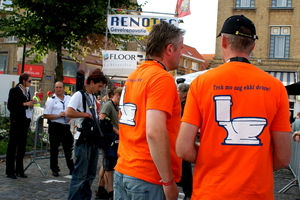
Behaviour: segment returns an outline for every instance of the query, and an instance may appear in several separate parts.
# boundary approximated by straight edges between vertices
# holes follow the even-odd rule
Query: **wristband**
[[[56,115],[56,119],[58,119],[58,115]]]
[[[173,184],[174,180],[168,181],[170,182],[163,182],[163,180],[160,180],[160,182],[161,182],[163,186],[169,186]]]

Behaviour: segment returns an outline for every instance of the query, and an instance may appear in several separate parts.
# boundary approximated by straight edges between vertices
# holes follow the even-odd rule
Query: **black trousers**
[[[62,144],[66,161],[66,163],[70,171],[70,173],[72,173],[74,169],[74,164],[72,158],[73,137],[73,136],[70,130],[70,125],[66,125],[54,122],[49,122],[49,128],[48,128],[50,144],[50,169],[54,172],[59,172],[60,170],[58,164],[58,158],[59,148],[60,144]]]
[[[12,174],[16,174],[14,173],[20,174],[24,173],[24,171],[23,160],[25,155],[26,149],[27,140],[30,123],[31,120],[27,118],[20,120],[11,120],[9,136],[9,140],[7,149],[6,160],[6,173],[7,175]]]
[[[179,183],[182,187],[184,193],[186,197],[191,197],[192,193],[192,184],[193,180],[192,169],[191,163],[188,162],[184,160],[182,162],[182,175],[181,179]]]

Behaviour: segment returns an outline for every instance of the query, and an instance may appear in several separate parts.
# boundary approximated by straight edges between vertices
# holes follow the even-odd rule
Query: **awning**
[[[282,82],[284,86],[290,85],[296,82],[296,72],[288,72],[272,71],[266,71],[270,74]]]
[[[75,86],[76,82],[76,78],[70,77],[64,77],[63,83],[68,84],[74,84]]]
[[[285,86],[286,89],[289,95],[300,95],[300,82],[296,82],[298,83],[295,83],[291,85]]]

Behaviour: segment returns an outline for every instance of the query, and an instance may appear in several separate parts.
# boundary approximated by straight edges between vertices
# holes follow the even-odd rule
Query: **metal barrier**
[[[34,151],[33,158],[31,158],[31,162],[27,165],[24,171],[26,171],[29,167],[30,165],[34,163],[38,168],[43,176],[46,177],[46,176],[41,167],[38,163],[37,160],[42,159],[49,159],[51,155],[47,155],[47,151],[48,153],[50,149],[46,148],[50,146],[47,144],[44,150],[43,147],[43,142],[41,139],[41,145],[40,143],[41,148],[38,152],[43,153],[43,156],[39,155],[37,155],[37,145],[40,138],[41,134],[48,133],[48,125],[46,120],[44,120],[43,115],[43,108],[34,108],[32,112],[32,119],[30,127],[31,127],[31,130],[35,132],[34,141]],[[62,154],[57,157],[64,157],[64,153],[60,153]]]
[[[41,115],[36,119],[35,123],[36,127],[35,130],[34,147],[34,153],[33,158],[32,158],[30,163],[27,166],[24,171],[26,171],[30,165],[34,163],[38,168],[43,176],[46,177],[45,173],[43,172],[41,167],[40,166],[37,162],[36,160],[38,159],[42,159],[47,157],[43,157],[37,158],[36,152],[37,150],[36,148],[38,140],[38,136],[39,134],[44,132],[44,120],[43,115]]]
[[[299,167],[300,163],[300,143],[293,141],[292,137],[292,133],[291,132],[291,136],[292,152],[292,156],[291,161],[289,165],[289,168],[293,174],[295,178],[280,190],[279,189],[278,193],[284,193],[292,187],[298,185],[300,191],[299,179],[300,177],[300,171]]]

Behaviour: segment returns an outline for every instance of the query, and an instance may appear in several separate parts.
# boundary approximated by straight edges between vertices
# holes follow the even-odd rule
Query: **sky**
[[[178,27],[185,29],[186,31],[184,38],[184,44],[188,45],[197,49],[200,54],[215,54],[215,45],[217,32],[216,28],[217,22],[217,10],[218,0],[190,0],[190,5],[191,15],[180,18],[185,22]],[[148,2],[142,9],[143,11],[147,11],[167,13],[175,13],[175,11],[177,0],[147,0]],[[143,4],[146,0],[138,0],[138,4]],[[142,14],[145,15],[152,15],[147,13]],[[154,15],[159,15],[158,13]]]

